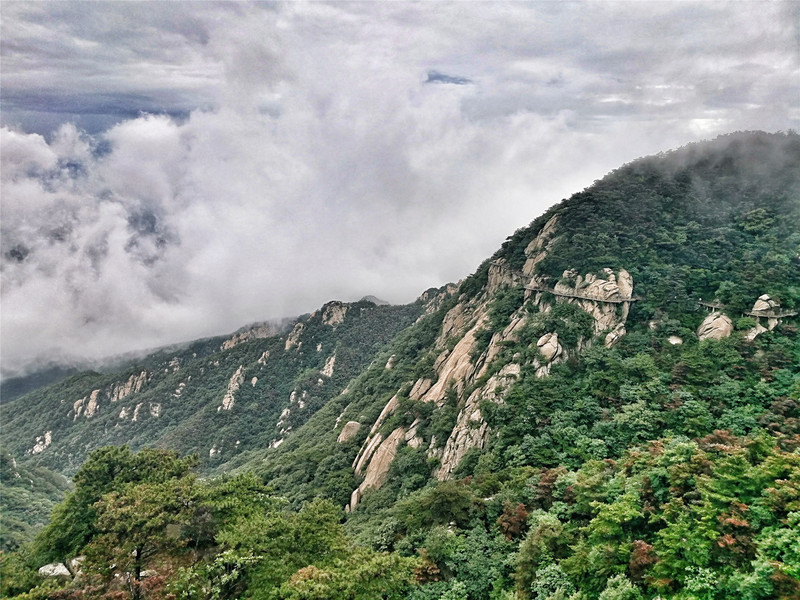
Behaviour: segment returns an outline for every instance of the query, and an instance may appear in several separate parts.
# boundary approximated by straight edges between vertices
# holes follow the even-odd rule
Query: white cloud
[[[782,4],[736,5],[659,3],[642,11],[627,3],[622,11],[607,4],[377,4],[3,3],[2,84],[7,106],[2,133],[2,370],[8,375],[49,354],[94,357],[232,330],[248,321],[308,312],[331,298],[355,299],[367,293],[406,303],[427,287],[466,276],[506,238],[551,205],[632,158],[733,129],[796,127],[797,58]],[[470,84],[425,83],[431,70]],[[39,136],[63,120],[74,120],[95,132],[88,136],[71,124]],[[142,109],[181,115],[131,115]]]

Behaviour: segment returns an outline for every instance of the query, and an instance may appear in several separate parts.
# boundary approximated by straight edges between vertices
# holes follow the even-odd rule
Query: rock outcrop
[[[405,439],[406,431],[401,427],[394,430],[377,448],[374,452],[365,472],[365,477],[363,481],[359,486],[351,495],[351,501],[349,506],[349,510],[353,510],[360,501],[364,491],[371,488],[380,488],[385,482],[388,476],[389,469],[393,460],[396,455],[399,444]]]
[[[459,284],[449,283],[442,289],[431,288],[418,297],[417,301],[425,305],[425,312],[420,318],[438,311],[444,301],[458,291]]]
[[[625,301],[633,298],[632,294],[634,285],[632,276],[624,269],[615,272],[607,268],[601,271],[599,275],[588,273],[582,276],[572,269],[564,272],[561,280],[554,286],[554,292],[561,295],[558,301],[565,301],[577,304],[583,310],[590,314],[594,319],[595,334],[599,334],[604,331],[613,330],[619,325],[626,322],[630,307],[630,302]]]
[[[224,341],[220,346],[220,350],[224,351],[232,348],[242,343],[258,339],[266,338],[278,335],[279,331],[274,325],[267,323],[259,323],[247,327],[234,333],[231,337]]]
[[[335,301],[324,305],[322,316],[322,322],[327,325],[334,327],[344,322],[349,306],[341,302]]]
[[[762,294],[755,302],[751,310],[758,318],[767,317],[767,330],[773,330],[780,322],[780,317],[772,316],[775,313],[780,310],[780,304],[776,301],[766,294]],[[756,336],[761,332],[755,334]]]
[[[240,365],[231,378],[228,384],[227,389],[221,404],[217,409],[218,412],[222,410],[230,410],[234,407],[235,400],[234,396],[244,381],[244,372],[243,365]]]
[[[626,329],[624,323],[619,323],[616,327],[605,336],[604,343],[605,348],[611,348],[617,344],[626,333]]]
[[[718,312],[713,312],[704,319],[697,331],[698,338],[702,341],[708,339],[719,340],[730,336],[733,330],[733,325],[731,319],[722,313]]]
[[[780,307],[779,303],[775,301],[767,294],[763,294],[757,299],[752,308],[752,312],[771,311]]]
[[[362,470],[370,459],[383,438],[378,430],[386,419],[396,410],[399,401],[396,393],[387,403],[379,415],[376,421],[373,425],[367,438],[364,442],[352,465],[356,475],[361,474]]]
[[[344,426],[337,439],[337,443],[344,443],[353,439],[360,429],[361,425],[359,422],[353,421],[348,421]]]
[[[71,573],[63,563],[50,563],[40,567],[37,574],[41,577],[56,577],[71,578]]]
[[[37,436],[34,445],[29,452],[30,454],[34,455],[38,454],[42,452],[52,444],[52,431],[47,431],[41,436]]]
[[[566,356],[566,352],[559,342],[557,332],[544,334],[537,342],[537,348],[540,358],[534,359],[534,366],[536,370],[536,378],[542,378],[548,376],[552,365],[559,360]]]
[[[464,335],[450,352],[443,352],[438,358],[434,367],[438,374],[438,378],[421,399],[426,402],[433,402],[440,406],[450,386],[454,386],[458,393],[461,393],[475,368],[471,360],[471,352],[476,342],[475,335],[483,326],[485,321],[481,317]]]
[[[321,373],[327,377],[332,377],[336,360],[336,355],[335,353],[329,357],[326,361]]]
[[[491,294],[500,288],[506,286],[513,286],[519,284],[521,280],[521,275],[511,270],[505,259],[499,259],[490,263],[487,278],[487,293]]]
[[[242,343],[258,339],[262,339],[275,336],[280,333],[279,329],[274,325],[265,322],[252,325],[236,332],[221,344],[220,350],[224,351],[232,348]]]
[[[473,448],[483,448],[488,438],[488,426],[480,410],[480,403],[487,400],[495,402],[502,402],[502,395],[506,388],[516,379],[520,372],[520,366],[510,362],[502,368],[497,374],[491,377],[483,387],[476,390],[471,394],[462,410],[458,413],[457,422],[446,443],[441,458],[441,468],[435,473],[439,480],[448,479],[469,450]]]
[[[550,218],[545,224],[537,235],[528,245],[525,250],[525,254],[527,259],[523,267],[523,274],[528,277],[533,276],[536,265],[545,258],[556,239],[555,234],[558,221],[557,215]]]
[[[287,351],[293,348],[300,346],[302,342],[298,341],[304,329],[304,323],[297,323],[293,328],[287,337],[285,344],[285,350]]]
[[[74,411],[73,421],[76,421],[82,414],[86,419],[93,417],[98,412],[99,406],[99,398],[101,391],[100,389],[95,389],[87,396],[73,403],[73,413]]]
[[[748,330],[744,335],[745,339],[750,342],[754,341],[757,336],[769,330],[758,322],[756,326]]]
[[[138,393],[148,381],[148,373],[144,369],[141,373],[131,375],[127,381],[113,385],[107,393],[108,399],[112,402],[116,402],[125,398],[135,393]]]

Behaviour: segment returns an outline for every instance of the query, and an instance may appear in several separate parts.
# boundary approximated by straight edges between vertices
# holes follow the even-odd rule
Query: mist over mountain
[[[462,279],[515,228],[624,162],[733,130],[798,128],[797,3],[633,3],[613,7],[590,3],[438,3],[430,7],[400,3],[162,3],[134,2],[3,2],[0,84],[2,315],[0,370],[4,379],[68,357],[80,362],[222,334],[250,322],[309,313],[331,299],[354,301],[369,293],[396,304],[412,302],[422,289]]]
[[[409,305],[331,301],[283,328],[255,322],[228,336],[209,338],[132,360],[117,371],[84,372],[2,403],[6,473],[37,472],[53,484],[39,487],[41,502],[52,504],[63,492],[53,472],[73,476],[75,485],[31,547],[14,556],[13,593],[59,585],[62,593],[191,594],[203,581],[205,597],[299,598],[518,599],[795,598],[800,591],[796,547],[800,498],[800,135],[754,131],[734,133],[632,161],[569,197],[511,235],[462,282],[428,289]],[[41,525],[40,511],[24,516],[29,497],[15,490],[4,508],[3,547],[15,549]],[[61,584],[41,582],[34,571],[45,562],[66,565],[78,555],[86,555],[82,576],[64,575]],[[154,524],[131,529],[125,523],[140,517]],[[216,567],[236,577],[217,578]]]

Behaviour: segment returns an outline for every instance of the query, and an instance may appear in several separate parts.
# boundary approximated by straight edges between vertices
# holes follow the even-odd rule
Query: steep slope
[[[206,468],[213,468],[246,448],[276,446],[290,432],[344,388],[347,382],[371,361],[372,354],[423,311],[422,303],[405,306],[377,306],[370,302],[346,303],[332,302],[282,332],[263,323],[245,328],[228,337],[198,341],[183,348],[164,350],[107,373],[83,372],[58,383],[3,403],[4,443],[23,461],[71,474],[83,461],[90,450],[104,445],[159,446],[199,455]]]
[[[509,238],[498,253],[482,265],[436,313],[428,316],[401,337],[386,357],[386,365],[375,365],[308,425],[315,432],[307,438],[300,435],[277,455],[261,454],[250,464],[291,496],[331,489],[330,483],[312,484],[329,478],[334,459],[339,477],[357,482],[347,506],[352,510],[367,490],[380,488],[387,480],[397,457],[435,466],[419,469],[420,481],[451,478],[465,457],[487,446],[492,428],[484,412],[491,411],[501,440],[514,425],[500,416],[518,408],[503,401],[508,394],[526,396],[531,385],[546,394],[570,382],[566,374],[609,361],[637,360],[655,367],[661,360],[673,365],[675,376],[647,392],[651,400],[695,393],[691,375],[707,367],[705,385],[732,375],[732,364],[717,372],[718,365],[689,366],[708,350],[698,345],[701,338],[730,336],[736,328],[735,343],[755,344],[758,333],[778,327],[793,338],[793,317],[770,319],[769,314],[792,314],[800,303],[800,176],[800,143],[797,135],[735,134],[631,163],[557,206]],[[599,432],[635,410],[628,403],[645,392],[630,387],[650,383],[625,373],[629,379],[603,391],[589,380],[580,392],[573,377],[570,395],[588,393],[596,404],[578,419],[599,419],[598,434],[582,442],[590,448],[576,448],[566,439],[564,453],[552,447],[553,426],[536,425],[524,417],[519,434],[549,448],[548,466],[584,458],[617,456],[627,445],[610,444]],[[788,367],[787,378],[796,380],[797,348],[790,346],[758,368]],[[703,298],[721,306],[721,330],[707,322]],[[739,357],[735,364],[762,353],[750,345],[733,350]],[[536,407],[539,421],[549,422],[556,407]],[[653,424],[644,440],[666,429],[666,423]],[[766,297],[774,309],[758,312]],[[601,371],[581,375],[602,380]],[[558,376],[540,385],[559,366]],[[706,428],[693,433],[711,433],[711,417]]]
[[[2,486],[0,497],[0,553],[12,550],[32,537],[38,529],[45,525],[55,504],[60,501],[68,487],[66,478],[43,467],[20,465],[10,453],[0,447],[0,482]]]

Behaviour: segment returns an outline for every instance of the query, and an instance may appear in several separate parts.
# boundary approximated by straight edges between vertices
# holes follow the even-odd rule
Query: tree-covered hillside
[[[204,598],[483,600],[713,600],[800,599],[800,135],[737,133],[633,162],[559,204],[515,234],[456,289],[430,290],[413,307],[388,307],[327,305],[283,337],[253,340],[170,367],[171,356],[155,359],[144,371],[168,369],[162,391],[186,390],[146,419],[136,447],[156,444],[199,454],[206,480],[196,480],[190,462],[162,454],[145,481],[122,466],[106,485],[94,484],[88,474],[150,455],[101,449],[77,473],[74,488],[34,544],[4,559],[9,596],[38,585],[23,598],[63,597]],[[60,439],[6,443],[18,453],[44,445],[26,461],[76,470],[89,449],[76,423],[105,423],[89,446],[115,443],[122,408],[164,402],[143,386],[126,404],[115,404],[115,419],[98,410],[96,422],[66,409]],[[140,373],[139,366],[115,375],[84,374],[45,390],[41,395],[56,408],[64,391],[87,406],[93,392]],[[33,573],[44,562],[65,560],[85,554],[80,576],[42,582]],[[40,416],[21,408],[17,423],[31,436],[45,436]],[[271,379],[260,362],[267,351],[266,365],[292,365],[288,379]],[[378,322],[386,333],[359,353],[359,342]],[[335,353],[334,368],[330,390],[324,372]],[[74,534],[71,515],[80,515],[80,535]],[[346,330],[358,309],[365,316]]]

